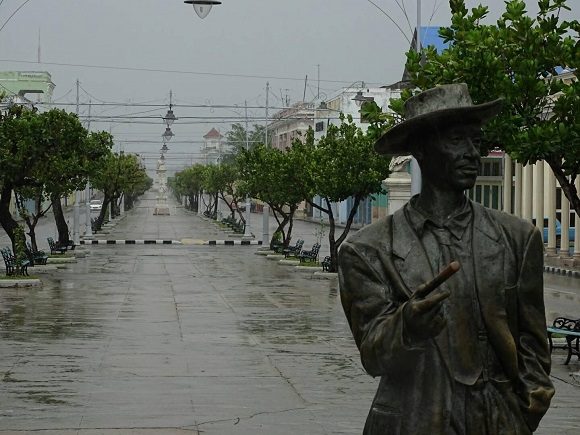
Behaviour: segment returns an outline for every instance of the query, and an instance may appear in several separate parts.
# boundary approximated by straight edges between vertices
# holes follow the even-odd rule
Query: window
[[[322,121],[320,121],[315,124],[315,130],[316,132],[323,131],[324,129],[324,122]]]

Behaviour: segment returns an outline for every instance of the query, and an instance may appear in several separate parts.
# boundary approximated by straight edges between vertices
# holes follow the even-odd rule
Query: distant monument
[[[156,183],[158,187],[158,194],[156,198],[157,202],[154,211],[154,215],[170,215],[169,207],[167,203],[167,181],[165,160],[163,153],[157,163],[156,176]]]

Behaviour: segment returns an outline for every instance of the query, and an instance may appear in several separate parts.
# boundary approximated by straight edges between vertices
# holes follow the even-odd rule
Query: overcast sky
[[[231,120],[216,118],[238,116],[232,112],[216,109],[184,107],[178,105],[234,105],[265,106],[266,82],[270,83],[270,106],[279,107],[302,100],[307,75],[306,100],[313,100],[319,91],[317,77],[320,70],[320,93],[322,97],[333,94],[339,88],[361,80],[371,85],[391,84],[401,78],[405,54],[416,20],[416,0],[397,0],[405,7],[410,23],[394,0],[372,0],[390,15],[403,30],[404,34],[368,0],[224,0],[202,21],[183,0],[29,0],[0,31],[0,70],[38,70],[50,72],[55,86],[54,101],[74,103],[76,98],[75,80],[79,78],[82,88],[80,98],[82,103],[118,102],[128,106],[92,106],[91,114],[96,116],[130,114],[137,116],[162,116],[168,107],[127,107],[134,103],[169,104],[169,89],[173,91],[176,116],[182,118],[172,126],[176,137],[170,143],[169,164],[175,166],[195,158],[203,135],[213,127],[225,134]],[[111,130],[119,146],[130,152],[157,152],[161,145],[160,137],[164,130],[161,120],[142,118],[130,120],[133,124],[92,121],[91,129]],[[447,25],[450,19],[448,0],[422,0],[422,25]],[[0,0],[0,23],[4,24],[8,17],[26,0]],[[503,10],[503,0],[487,0],[493,19]],[[264,109],[255,108],[249,110],[250,116],[264,119]],[[39,31],[41,42],[41,64],[37,63]],[[536,1],[528,1],[531,11],[536,11]],[[88,109],[83,104],[80,114],[87,115]],[[195,119],[186,117],[217,117],[213,119]],[[574,16],[580,14],[574,0]],[[480,2],[468,0],[468,7]]]

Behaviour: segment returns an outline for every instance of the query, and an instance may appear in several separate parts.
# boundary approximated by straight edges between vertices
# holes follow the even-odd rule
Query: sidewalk
[[[360,435],[378,382],[364,373],[333,282],[314,280],[309,275],[254,255],[257,246],[148,245],[97,245],[84,248],[91,254],[65,269],[43,276],[45,284],[40,290],[10,289],[0,291],[0,435],[176,435],[189,434],[220,435],[290,435]],[[228,237],[214,225],[172,203],[170,216],[154,216],[146,199],[103,237],[118,238],[204,239]],[[564,352],[556,351],[553,361],[553,377],[558,393],[537,435],[579,434],[578,396],[580,389],[569,373],[580,370],[580,364],[575,358],[568,367],[563,365]],[[295,237],[305,238],[307,247],[314,239],[313,223],[297,222]]]

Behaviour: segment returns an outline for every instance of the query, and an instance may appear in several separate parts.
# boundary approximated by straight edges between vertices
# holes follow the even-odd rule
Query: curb
[[[558,274],[573,277],[580,278],[580,271],[573,270],[561,268],[560,267],[548,266],[544,266],[544,272]]]
[[[181,241],[171,240],[160,240],[148,239],[142,240],[132,239],[120,240],[102,239],[97,240],[93,240],[81,241],[80,243],[84,245],[111,245],[120,244],[133,245],[140,244],[138,245],[147,244],[161,244],[165,245],[172,244],[181,244]]]
[[[230,245],[228,246],[237,245],[262,245],[262,241],[260,240],[212,240],[204,242],[204,245],[212,245],[210,246],[219,245]]]
[[[42,286],[42,282],[39,279],[33,278],[29,279],[10,279],[0,280],[0,288],[16,288],[33,287],[37,287]]]

